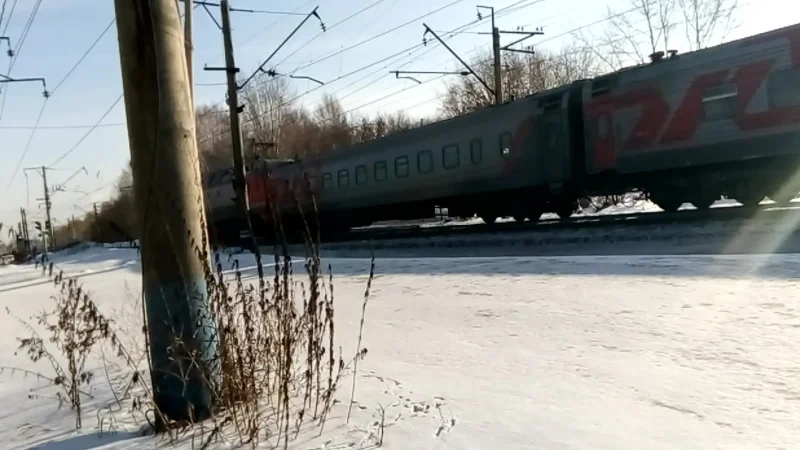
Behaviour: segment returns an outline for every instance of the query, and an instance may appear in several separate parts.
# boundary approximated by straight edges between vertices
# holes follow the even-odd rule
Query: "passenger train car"
[[[436,206],[448,208],[450,217],[478,217],[491,224],[500,216],[537,220],[543,212],[554,212],[563,218],[571,216],[582,196],[615,194],[637,189],[648,192],[652,201],[666,210],[675,210],[686,201],[705,209],[724,194],[750,206],[767,196],[780,203],[789,201],[800,189],[800,24],[683,55],[674,52],[653,54],[651,62],[588,80],[584,80],[440,122],[297,161],[253,167],[246,175],[251,209],[262,233],[268,233],[279,220],[290,228],[316,211],[323,231],[342,230],[379,221],[433,217]],[[226,210],[223,194],[208,192],[209,210]]]

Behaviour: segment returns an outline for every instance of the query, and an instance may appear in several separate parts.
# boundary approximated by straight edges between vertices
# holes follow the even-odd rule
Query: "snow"
[[[337,405],[324,434],[302,432],[290,449],[374,448],[378,404],[386,408],[384,448],[407,449],[743,449],[796,448],[800,441],[800,295],[796,280],[800,271],[800,255],[494,257],[458,258],[379,258],[363,336],[369,354],[360,366],[352,421],[344,424],[345,404]],[[163,438],[141,437],[142,415],[108,409],[116,405],[100,360],[94,359],[99,370],[84,415],[84,429],[74,432],[74,419],[67,407],[58,408],[52,386],[5,371],[0,377],[0,439],[8,449],[36,448],[49,450],[161,448],[193,449],[191,436],[182,437],[173,448]],[[135,338],[140,271],[135,250],[93,247],[55,256],[55,262],[69,274],[78,275],[102,310]],[[354,350],[369,260],[329,259],[333,267],[339,344]],[[48,305],[55,288],[30,266],[0,266],[0,303],[24,319]],[[13,319],[2,316],[5,339],[0,340],[0,365],[47,372],[48,368],[13,352],[25,330]],[[99,436],[98,417],[103,418],[105,430],[113,417],[116,431]],[[110,366],[111,385],[120,386],[123,370]],[[349,386],[338,393],[341,400],[349,399]],[[210,448],[232,448],[233,440]],[[252,261],[240,255],[244,267]],[[28,399],[31,389],[40,398]]]

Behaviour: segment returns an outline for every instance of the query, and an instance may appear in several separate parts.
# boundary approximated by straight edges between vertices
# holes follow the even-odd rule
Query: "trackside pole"
[[[167,420],[203,420],[213,414],[213,389],[206,380],[218,381],[216,332],[211,324],[204,272],[210,253],[200,219],[205,217],[189,77],[186,66],[184,39],[178,9],[174,0],[115,0],[115,6],[136,209],[141,231],[140,242],[144,296],[152,369],[151,377],[156,405]]]

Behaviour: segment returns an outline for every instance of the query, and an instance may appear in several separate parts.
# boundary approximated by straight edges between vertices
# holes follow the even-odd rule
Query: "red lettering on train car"
[[[596,130],[592,133],[595,153],[595,164],[598,171],[613,168],[616,159],[614,141],[614,130],[612,118],[615,111],[637,107],[642,108],[638,119],[633,131],[623,145],[623,149],[630,150],[640,149],[650,146],[655,142],[669,115],[669,106],[659,91],[653,86],[626,92],[616,96],[603,97],[591,103],[587,109],[589,120],[587,125]]]
[[[695,78],[691,83],[661,138],[659,143],[674,143],[688,140],[693,136],[702,121],[703,115],[703,107],[702,109],[703,98],[707,89],[722,84],[725,80],[729,69],[725,69],[703,74]]]
[[[763,86],[775,64],[777,56],[739,66],[703,73],[694,78],[669,122],[664,126],[671,110],[656,88],[646,88],[605,97],[594,101],[587,108],[588,126],[596,129],[592,136],[596,165],[599,170],[612,168],[616,156],[612,133],[601,133],[599,129],[602,115],[607,114],[609,118],[617,111],[637,106],[642,107],[636,127],[621,148],[628,150],[644,149],[656,143],[673,144],[690,140],[694,135],[703,119],[703,98],[707,89],[725,83],[731,74],[730,82],[737,86],[738,108],[734,121],[741,130],[748,131],[800,123],[800,106],[788,106],[755,113],[746,112],[757,91]],[[800,67],[800,26],[785,31],[747,40],[741,45],[751,46],[781,39],[789,39],[790,55],[793,67]]]

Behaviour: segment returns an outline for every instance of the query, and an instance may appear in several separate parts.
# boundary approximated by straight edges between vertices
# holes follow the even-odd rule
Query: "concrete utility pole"
[[[208,418],[213,414],[215,386],[219,379],[217,337],[210,315],[204,272],[210,252],[200,220],[205,215],[202,197],[194,117],[186,68],[184,42],[180,19],[174,0],[115,0],[120,56],[136,206],[141,225],[141,253],[143,285],[152,370],[151,375],[155,402],[164,419],[196,421]],[[165,424],[159,415],[156,427],[163,431]]]
[[[224,44],[227,81],[228,101],[234,165],[234,177],[233,186],[239,203],[243,211],[245,223],[248,221],[249,207],[245,177],[245,171],[240,118],[241,108],[238,101],[238,86],[236,80],[236,74],[240,71],[235,65],[235,60],[233,51],[232,34],[230,19],[230,8],[227,0],[220,0]]]
[[[55,248],[55,239],[53,231],[51,216],[51,204],[48,184],[46,174],[47,169],[45,166],[41,166],[43,182],[44,193],[44,197],[46,212],[46,223],[44,234],[49,236],[51,244],[51,248]],[[45,253],[47,250],[47,238],[45,238]]]
[[[31,245],[28,227],[27,217],[25,209],[21,208],[20,210],[21,214],[21,220],[22,234],[25,241],[26,251],[27,249],[27,254],[31,254]]]

